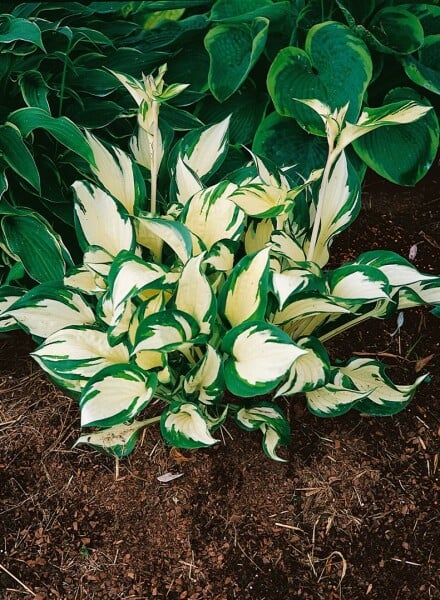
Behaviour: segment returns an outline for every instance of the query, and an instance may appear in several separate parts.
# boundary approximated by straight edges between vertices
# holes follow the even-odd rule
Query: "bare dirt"
[[[228,426],[219,448],[182,454],[164,446],[156,429],[149,429],[133,454],[116,468],[115,461],[89,450],[71,449],[79,431],[79,414],[74,402],[53,387],[28,356],[33,343],[20,333],[0,340],[0,599],[144,599],[285,600],[293,598],[320,600],[419,600],[440,598],[440,516],[439,512],[440,400],[440,323],[425,309],[408,310],[400,334],[392,337],[396,321],[372,321],[335,342],[332,353],[342,359],[355,352],[381,356],[389,366],[389,374],[398,384],[413,380],[420,373],[430,372],[431,382],[423,385],[407,410],[392,418],[369,418],[354,412],[338,419],[320,420],[307,412],[302,398],[283,403],[293,427],[290,447],[284,451],[287,464],[273,463],[262,454],[259,438]],[[422,270],[440,273],[440,169],[435,169],[414,189],[404,189],[369,176],[361,214],[353,227],[339,237],[334,249],[339,263],[369,249],[386,248],[407,256],[410,246],[418,244],[415,265]],[[164,485],[156,477],[171,470],[183,476]]]

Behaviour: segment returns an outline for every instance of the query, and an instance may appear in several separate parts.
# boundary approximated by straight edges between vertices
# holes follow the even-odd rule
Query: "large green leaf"
[[[243,83],[263,51],[266,42],[269,22],[266,18],[257,17],[251,24],[242,23],[238,24],[221,24],[210,29],[205,38],[205,45],[210,57],[210,66],[208,78],[209,86],[214,97],[221,102],[230,97]]]
[[[65,117],[52,117],[45,109],[36,107],[28,107],[17,110],[9,115],[8,119],[12,123],[19,129],[23,137],[27,137],[31,132],[38,128],[42,128],[50,133],[63,145],[77,154],[93,166],[94,160],[93,153],[86,139],[78,127],[69,119]]]
[[[71,266],[71,260],[61,239],[44,219],[37,214],[23,213],[24,214],[4,215],[1,221],[1,227],[5,240],[6,245],[10,252],[19,257],[27,273],[39,283],[47,281],[63,279],[66,268],[66,263]]]
[[[21,18],[16,18],[10,15],[4,14],[2,16],[2,28],[0,34],[0,44],[6,44],[13,43],[17,41],[24,41],[39,47],[44,52],[45,50],[42,41],[40,29],[36,23],[27,19]]]
[[[440,34],[432,35],[426,37],[423,46],[419,52],[417,58],[414,56],[406,56],[402,58],[402,64],[407,75],[414,83],[436,94],[440,94]]]
[[[39,71],[34,70],[30,70],[22,73],[19,79],[19,83],[23,97],[27,105],[31,107],[38,107],[50,113],[50,107],[48,101],[49,88],[43,76]]]
[[[329,22],[314,26],[308,33],[304,50],[293,47],[288,47],[280,51],[272,64],[268,74],[268,89],[277,112],[284,116],[293,116],[303,128],[312,133],[324,136],[324,126],[321,119],[308,107],[295,99],[316,99],[329,106],[332,110],[339,109],[349,103],[347,118],[352,122],[356,122],[372,72],[372,64],[369,52],[363,41],[351,32],[349,28],[337,22]]]
[[[252,148],[254,152],[273,161],[280,167],[291,167],[288,173],[299,174],[305,178],[314,170],[322,167],[326,160],[328,149],[326,141],[319,136],[312,135],[299,126],[293,118],[283,117],[274,112],[262,120],[256,132]]]
[[[19,175],[34,187],[38,191],[40,191],[40,178],[34,158],[26,145],[19,129],[13,124],[7,123],[4,125],[0,125],[0,152],[3,160]]]
[[[386,126],[372,131],[353,142],[353,147],[362,160],[373,170],[388,180],[401,185],[415,185],[426,173],[434,161],[438,149],[439,137],[439,122],[434,110],[430,110],[416,121],[396,126]],[[424,106],[430,106],[429,101],[410,88],[396,88],[388,93],[383,103],[391,103],[401,100],[414,101]]]
[[[383,52],[403,54],[410,54],[414,52],[422,46],[424,39],[424,30],[418,18],[410,12],[399,6],[397,7],[386,7],[378,11],[374,16],[369,25],[369,30],[374,37],[375,46]],[[373,42],[372,37],[368,37],[368,42]]]

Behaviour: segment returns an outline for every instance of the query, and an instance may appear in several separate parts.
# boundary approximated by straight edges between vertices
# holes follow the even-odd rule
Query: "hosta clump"
[[[163,87],[163,69],[156,78],[149,77],[140,82],[118,75],[139,105],[139,132],[131,144],[137,160],[150,170],[150,207],[146,201],[146,187],[137,164],[122,150],[105,146],[88,133],[88,140],[94,156],[93,180],[75,182],[75,227],[84,255],[83,263],[70,271],[64,280],[42,284],[23,295],[11,289],[1,296],[3,330],[18,324],[41,342],[32,355],[57,384],[78,398],[84,434],[77,441],[121,457],[131,452],[142,429],[157,421],[166,442],[181,448],[209,447],[217,442],[216,431],[230,417],[245,431],[262,431],[264,452],[277,460],[276,447],[289,441],[289,424],[275,398],[305,393],[310,412],[325,417],[340,415],[352,408],[371,415],[392,415],[405,408],[425,376],[420,376],[411,386],[392,383],[380,361],[355,357],[343,364],[334,364],[324,345],[327,340],[370,317],[383,318],[410,306],[440,304],[440,277],[418,272],[411,263],[390,251],[368,251],[338,268],[327,269],[332,238],[352,223],[360,208],[360,183],[343,150],[354,140],[381,126],[410,122],[426,113],[427,107],[401,102],[363,113],[355,124],[346,121],[347,105],[334,112],[319,101],[305,101],[325,123],[329,148],[327,163],[300,185],[294,186],[284,173],[251,153],[249,165],[216,182],[215,174],[227,152],[228,120],[188,133],[178,144],[169,159],[171,182],[167,207],[157,212],[157,178],[163,150],[158,123],[160,103],[184,87]]]

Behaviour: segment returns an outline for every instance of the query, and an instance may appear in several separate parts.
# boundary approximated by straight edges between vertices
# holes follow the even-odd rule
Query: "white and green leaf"
[[[219,442],[210,433],[208,422],[199,408],[195,403],[187,402],[173,401],[164,411],[161,417],[160,426],[162,435],[166,442],[175,447],[192,449],[211,446]]]
[[[228,132],[230,117],[228,117],[221,122],[192,131],[183,138],[180,144],[181,149],[180,154],[183,161],[198,177],[202,178],[210,175],[218,168],[225,157],[228,149]]]
[[[108,427],[121,424],[132,419],[143,409],[148,405],[152,398],[157,385],[157,377],[155,373],[145,373],[134,364],[118,364],[104,368],[89,380],[82,392],[80,397],[81,427]]]
[[[330,382],[323,386],[306,392],[307,406],[310,412],[315,415],[321,417],[333,417],[342,415],[346,413],[352,408],[358,405],[359,402],[367,396],[370,390],[362,391],[353,388],[350,380],[339,371],[335,371]]]
[[[268,295],[269,277],[269,259],[270,247],[244,257],[239,262],[234,268],[223,286],[219,299],[219,304],[221,313],[233,327],[246,321],[263,319],[266,311]]]
[[[139,325],[136,331],[135,346],[133,350],[134,354],[144,350],[154,350],[168,352],[185,347],[187,343],[196,338],[199,332],[199,327],[194,318],[190,315],[177,310],[165,310],[157,314],[151,315],[143,320]]]
[[[222,396],[224,388],[224,382],[222,360],[221,356],[213,347],[208,344],[203,358],[185,375],[184,382],[184,388],[189,397],[195,396],[195,399],[205,404],[213,404]]]
[[[129,352],[127,347],[122,343],[112,347],[108,342],[106,333],[95,328],[86,326],[70,326],[53,333],[31,354],[37,362],[58,384],[67,389],[75,392],[80,391],[87,381],[102,369],[110,365],[129,362]]]
[[[14,318],[8,314],[9,309],[26,293],[26,290],[17,287],[6,285],[2,285],[0,288],[0,331],[4,332],[20,328],[19,326],[15,318]]]
[[[340,368],[341,373],[350,379],[356,388],[361,391],[366,393],[365,399],[356,406],[357,410],[371,415],[384,416],[396,414],[405,408],[411,400],[417,388],[427,377],[427,375],[420,375],[412,385],[395,385],[386,374],[384,364],[374,359],[360,358],[354,358],[348,362],[346,366]]]
[[[75,223],[77,234],[81,246],[85,251],[88,246],[99,246],[113,256],[117,255],[121,249],[134,251],[136,241],[133,227],[128,214],[124,206],[103,190],[88,182],[76,181],[73,185],[75,193]]]
[[[27,333],[42,338],[46,338],[62,328],[73,325],[93,325],[96,319],[92,309],[75,290],[64,286],[58,282],[53,282],[39,285],[29,291],[12,305],[8,313]]]
[[[344,265],[328,273],[328,283],[330,294],[337,302],[351,306],[362,305],[366,303],[384,300],[389,300],[390,285],[386,276],[380,269],[367,265]]]
[[[244,397],[251,397],[268,393],[274,390],[289,370],[295,360],[307,352],[295,344],[286,333],[274,326],[261,321],[242,323],[227,332],[222,342],[222,350],[228,354],[224,363],[225,379],[227,387],[231,393]]]
[[[125,424],[115,425],[111,427],[85,434],[79,437],[73,447],[83,444],[89,446],[98,451],[111,456],[123,457],[129,455],[133,450],[138,439],[139,439],[142,430],[151,422],[147,420],[145,421],[135,421],[131,424]]]
[[[306,350],[306,354],[300,355],[290,368],[286,381],[278,388],[275,397],[307,392],[324,386],[328,381],[330,374],[330,364],[328,355],[326,350],[322,343],[316,338],[312,337],[300,338],[296,343],[299,347]]]
[[[175,295],[175,305],[177,309],[191,315],[199,325],[201,334],[209,334],[213,323],[217,315],[217,305],[216,298],[206,277],[203,271],[202,262],[204,259],[204,253],[187,261],[182,271],[177,285],[177,289]]]
[[[190,233],[186,227],[181,223],[166,218],[152,217],[145,215],[138,215],[134,221],[136,229],[136,234],[138,243],[152,251],[153,258],[158,262],[161,262],[162,248],[164,242],[171,248],[184,265],[192,255],[192,241]]]

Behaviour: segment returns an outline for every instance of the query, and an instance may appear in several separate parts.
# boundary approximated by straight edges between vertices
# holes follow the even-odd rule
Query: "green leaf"
[[[425,39],[424,44],[419,53],[417,58],[413,56],[404,56],[401,61],[404,69],[408,77],[416,84],[436,94],[440,94],[440,34],[427,36]]]
[[[184,382],[185,393],[206,405],[214,404],[223,394],[224,388],[224,382],[222,360],[218,352],[211,346],[207,344],[205,354],[199,362],[185,375]]]
[[[93,166],[94,160],[93,153],[86,139],[78,127],[69,119],[65,117],[60,117],[56,118],[49,115],[47,111],[42,108],[34,107],[27,107],[15,111],[9,115],[8,120],[18,128],[23,136],[26,137],[33,131],[38,128],[42,128],[50,133],[57,140],[67,148],[77,154]]]
[[[293,116],[304,129],[315,134],[324,135],[324,126],[321,119],[308,107],[296,101],[296,99],[317,99],[334,110],[349,104],[347,117],[352,123],[357,120],[367,87],[372,75],[372,64],[369,52],[363,41],[350,31],[348,27],[336,22],[329,22],[316,25],[308,33],[304,50],[293,47],[288,47],[281,50],[270,67],[267,82],[270,95],[278,113],[283,116]]]
[[[4,125],[0,125],[0,154],[3,159],[17,174],[25,179],[29,183],[40,193],[40,178],[34,158],[26,145],[18,128],[14,124],[7,123]]]
[[[378,43],[378,47],[382,51],[401,54],[410,54],[414,52],[422,46],[424,39],[424,31],[419,19],[408,11],[401,7],[385,7],[377,12],[372,19],[369,25],[369,29]]]
[[[106,367],[89,380],[82,392],[80,400],[81,418],[81,427],[97,426],[102,427],[108,427],[121,424],[132,419],[149,404],[156,388],[157,378],[156,373],[145,373],[133,364],[117,365]]]
[[[219,299],[219,306],[220,312],[233,327],[246,321],[263,319],[266,310],[268,297],[269,273],[269,256],[270,248],[266,248],[256,253],[243,257],[234,268],[223,286]]]
[[[256,401],[251,405],[240,408],[234,415],[234,419],[241,428],[250,431],[260,429],[263,434],[262,446],[265,453],[271,459],[283,462],[284,460],[276,455],[275,451],[279,444],[287,445],[290,441],[290,428],[289,423],[281,409],[275,403],[264,401]]]
[[[328,148],[326,141],[321,137],[313,135],[301,128],[294,119],[280,116],[277,112],[273,112],[262,120],[256,132],[252,148],[255,153],[272,160],[280,167],[291,167],[286,173],[298,174],[305,178],[314,170],[322,167],[327,158]]]
[[[77,392],[83,388],[87,381],[105,367],[115,364],[129,362],[129,355],[127,347],[123,344],[119,344],[113,347],[109,345],[106,333],[89,326],[70,326],[56,332],[50,336],[31,354],[40,366],[54,379],[57,384],[66,389]]]
[[[223,21],[235,18],[238,18],[242,20],[259,16],[262,11],[273,5],[272,0],[216,0],[213,5],[211,10],[210,17],[212,21]]]
[[[88,246],[99,246],[115,257],[122,250],[128,250],[133,251],[136,243],[134,230],[128,214],[124,206],[100,188],[88,182],[76,181],[73,185],[75,196],[74,214],[75,218],[75,227],[81,247],[86,250]],[[105,215],[105,228],[102,224]]]
[[[415,382],[411,385],[395,385],[388,377],[385,372],[385,365],[378,361],[372,359],[360,358],[354,358],[348,362],[347,366],[339,368],[342,374],[347,375],[359,391],[366,392],[366,398],[356,405],[356,409],[364,413],[377,416],[386,416],[395,414],[407,407],[420,383],[426,379],[427,375],[423,375],[417,378]]]
[[[21,74],[18,81],[24,99],[27,105],[31,107],[38,107],[50,113],[50,107],[48,101],[49,88],[45,80],[40,72],[35,70],[29,70]]]
[[[76,291],[63,286],[62,282],[49,282],[35,287],[20,298],[10,307],[8,314],[15,319],[26,332],[34,336],[45,338],[65,327],[73,325],[91,325],[95,323],[95,316],[93,311],[90,307]]]
[[[0,36],[0,44],[6,44],[18,41],[24,41],[39,47],[44,53],[45,51],[41,36],[41,30],[35,22],[22,18],[15,18],[10,15],[4,14],[2,16],[2,26]]]
[[[54,280],[61,280],[65,274],[66,264],[71,265],[71,259],[61,239],[46,221],[37,214],[23,212],[22,214],[4,216],[1,221],[1,227],[5,240],[6,245],[11,253],[19,257],[26,271],[30,277],[39,283]]]
[[[222,350],[228,354],[224,365],[226,385],[230,392],[240,397],[252,397],[269,393],[275,389],[296,359],[306,352],[294,344],[288,335],[279,328],[261,321],[255,321],[242,323],[227,332],[223,339]]]
[[[218,101],[222,102],[231,96],[242,85],[264,49],[267,37],[269,22],[266,18],[258,17],[249,25],[245,23],[235,24],[221,24],[210,29],[205,38],[205,46],[210,57],[210,66],[208,78],[208,84],[213,95]]]
[[[437,152],[440,129],[438,119],[434,110],[430,110],[417,121],[390,127],[383,127],[370,132],[353,142],[353,146],[356,152],[365,163],[378,174],[392,182],[402,185],[415,185],[426,173],[434,161]],[[384,100],[384,104],[401,100],[414,101],[423,106],[431,106],[428,100],[410,88],[396,88],[388,93]]]
[[[175,447],[192,449],[193,448],[209,447],[219,442],[211,436],[208,425],[201,411],[195,403],[175,401],[162,413],[160,424],[162,435],[165,441]]]

